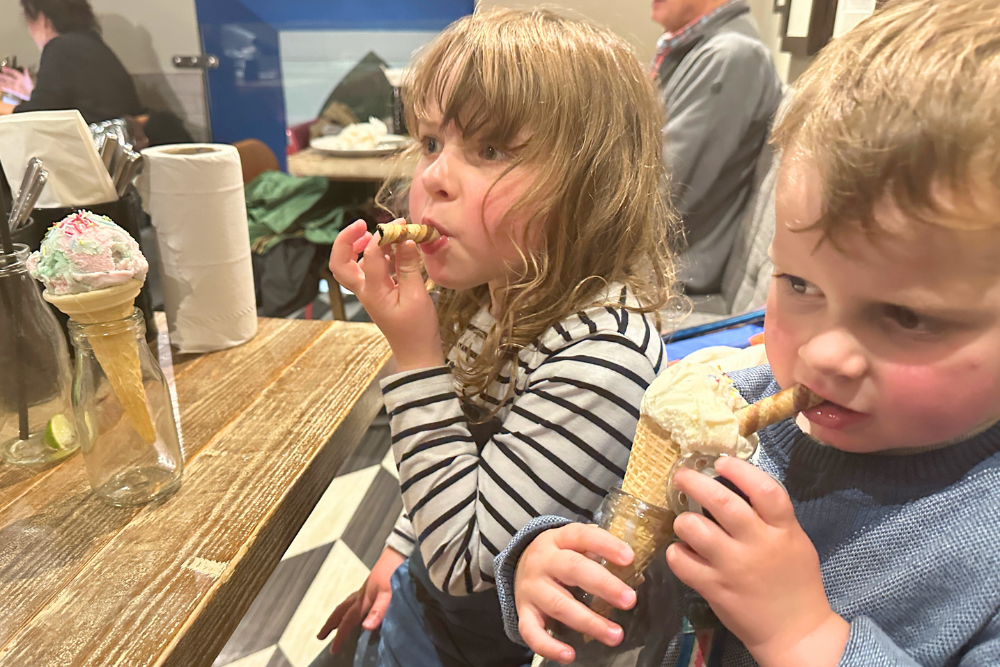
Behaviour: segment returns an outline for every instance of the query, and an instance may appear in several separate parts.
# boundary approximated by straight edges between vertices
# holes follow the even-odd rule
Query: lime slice
[[[44,439],[47,445],[52,449],[61,450],[68,448],[76,440],[76,432],[73,423],[66,417],[62,414],[57,414],[50,419],[45,429]]]

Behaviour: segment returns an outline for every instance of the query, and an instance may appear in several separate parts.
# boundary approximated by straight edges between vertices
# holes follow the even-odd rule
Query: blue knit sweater
[[[762,431],[757,465],[783,482],[791,497],[797,518],[818,551],[826,593],[833,610],[850,622],[850,634],[840,667],[1000,667],[1000,424],[955,445],[911,455],[849,454],[817,443],[789,420]],[[497,584],[509,637],[520,642],[513,598],[513,572],[520,554],[535,535],[566,520],[542,516],[521,530],[496,561]],[[729,374],[748,402],[776,393],[779,389],[767,366]],[[722,667],[749,667],[757,664],[737,638],[729,635],[723,648]],[[667,649],[664,667],[674,667],[680,637],[675,635]]]

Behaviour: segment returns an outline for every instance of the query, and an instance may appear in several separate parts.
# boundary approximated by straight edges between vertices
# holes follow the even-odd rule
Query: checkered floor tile
[[[359,588],[377,559],[402,507],[396,471],[390,448],[390,437],[387,419],[383,413],[375,421],[350,459],[346,462],[319,501],[215,662],[212,667],[307,667],[325,650],[332,638],[322,641],[315,638],[317,633],[334,607],[345,597]],[[349,667],[349,655],[338,661]]]

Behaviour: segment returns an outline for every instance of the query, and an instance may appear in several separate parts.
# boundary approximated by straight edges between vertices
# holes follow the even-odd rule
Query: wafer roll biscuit
[[[411,240],[418,244],[434,241],[441,235],[435,228],[426,225],[410,224],[386,223],[377,225],[380,237],[377,245],[381,246]]]
[[[740,434],[746,436],[759,431],[771,425],[788,419],[807,409],[814,407],[824,400],[802,385],[797,385],[742,408],[736,412]]]

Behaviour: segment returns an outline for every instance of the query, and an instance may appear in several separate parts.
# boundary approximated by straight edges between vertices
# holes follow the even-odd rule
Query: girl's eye
[[[501,151],[492,146],[485,146],[482,151],[482,157],[487,161],[494,161],[498,160],[503,159],[504,155]]]
[[[436,153],[439,149],[439,145],[438,141],[435,137],[430,136],[422,138],[423,151],[427,154],[431,154]]]

